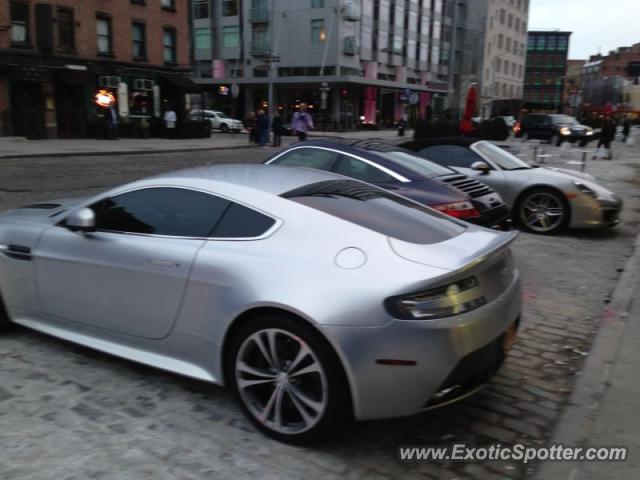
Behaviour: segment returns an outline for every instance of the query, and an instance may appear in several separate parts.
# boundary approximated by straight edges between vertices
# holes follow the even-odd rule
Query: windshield
[[[450,175],[455,172],[448,168],[442,166],[411,153],[400,150],[392,150],[394,151],[375,152],[379,155],[386,158],[411,171],[427,178],[431,178],[437,176]]]
[[[231,119],[231,117],[222,112],[215,112],[216,115],[221,118],[227,119]]]
[[[474,148],[480,153],[504,170],[511,170],[528,169],[532,167],[514,155],[495,145],[485,141],[481,141],[474,145]]]
[[[354,180],[327,180],[307,185],[285,193],[281,196],[306,206],[393,238],[416,244],[431,244],[443,242],[464,232],[465,227],[438,212],[381,189]]]
[[[552,123],[557,124],[570,124],[568,125],[576,124],[578,123],[576,119],[573,117],[566,115],[551,115]]]

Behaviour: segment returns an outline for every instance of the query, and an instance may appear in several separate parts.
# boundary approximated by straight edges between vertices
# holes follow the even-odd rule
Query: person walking
[[[109,105],[107,113],[107,120],[108,124],[107,131],[107,138],[110,140],[118,140],[118,116],[116,110],[113,105]]]
[[[602,147],[604,147],[607,153],[604,158],[610,160],[612,159],[612,155],[611,142],[614,140],[616,132],[616,127],[615,123],[611,117],[608,116],[604,118],[601,130],[599,142],[598,143],[596,152]]]
[[[622,131],[623,137],[623,142],[626,143],[630,134],[631,124],[631,122],[629,118],[625,118],[623,125]]]
[[[167,137],[171,139],[176,139],[176,133],[177,116],[175,111],[170,107],[165,111],[163,119],[165,130]]]
[[[257,143],[256,117],[256,112],[250,111],[245,122],[246,127],[249,133],[248,138],[249,136],[249,144]]]
[[[271,127],[273,134],[273,147],[277,147],[281,145],[281,140],[283,124],[282,119],[278,113],[276,112],[273,117]]]
[[[264,110],[258,110],[256,120],[256,125],[258,142],[261,147],[265,147],[268,141],[269,133],[269,120]]]
[[[313,130],[314,126],[313,120],[310,113],[307,112],[307,103],[301,103],[299,107],[299,111],[295,112],[293,116],[292,123],[292,128],[295,132],[298,137],[300,141],[306,140],[308,130]]]

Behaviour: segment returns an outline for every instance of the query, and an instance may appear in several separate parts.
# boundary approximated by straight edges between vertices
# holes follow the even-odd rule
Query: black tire
[[[229,132],[229,128],[228,125],[223,123],[223,124],[220,125],[220,131],[223,133],[227,133]]]
[[[551,144],[557,146],[561,146],[562,142],[560,135],[556,134],[552,134],[550,138],[549,139],[549,144]]]
[[[284,313],[280,314],[267,314],[258,316],[244,323],[230,340],[227,348],[226,367],[225,373],[228,385],[232,388],[244,413],[254,426],[266,435],[281,442],[299,445],[313,443],[325,440],[337,432],[352,415],[351,398],[345,373],[337,356],[327,341],[316,331],[302,320]],[[324,374],[324,390],[318,402],[324,404],[324,408],[310,428],[295,432],[283,432],[271,427],[268,423],[275,423],[275,406],[273,412],[267,407],[269,401],[262,402],[265,406],[262,412],[267,411],[266,417],[262,420],[258,419],[251,408],[261,407],[259,399],[250,397],[272,398],[278,388],[283,388],[280,404],[280,420],[288,416],[288,420],[299,418],[299,423],[291,422],[294,430],[301,423],[306,424],[293,400],[292,390],[309,388],[304,385],[294,384],[299,377],[289,377],[288,365],[292,362],[285,361],[284,367],[277,373],[279,380],[265,380],[259,385],[248,386],[241,392],[238,386],[238,375],[246,375],[244,380],[250,380],[262,377],[238,372],[239,357],[245,360],[244,365],[248,365],[250,357],[257,361],[267,359],[261,353],[252,337],[259,336],[266,339],[267,332],[276,331],[281,332],[276,350],[280,353],[277,360],[286,360],[287,353],[295,352],[295,339],[301,341],[298,351],[305,345],[315,357],[305,357],[312,365],[319,364]],[[302,382],[320,383],[321,373],[311,372],[303,376]],[[270,377],[274,371],[263,361],[263,368],[258,371],[269,371]],[[280,387],[282,374],[286,377],[284,386]],[[317,393],[317,390],[309,389],[305,393]],[[307,414],[314,412],[309,407]],[[287,428],[282,420],[283,426],[281,430]],[[301,361],[298,365],[307,365]],[[285,335],[291,333],[291,338]],[[296,353],[289,355],[295,357]]]
[[[586,147],[588,143],[588,141],[584,140],[580,140],[579,145],[581,147]]]
[[[14,325],[10,320],[8,315],[1,295],[0,296],[0,333],[10,329]]]
[[[568,227],[570,219],[570,205],[560,192],[551,188],[537,188],[526,191],[518,200],[513,211],[513,220],[518,226],[531,233],[546,235],[552,235],[557,234],[563,231]],[[554,203],[557,207],[562,209],[562,214],[559,220],[554,218],[554,222],[548,222],[548,228],[543,224],[542,220],[536,219],[534,224],[533,223],[527,220],[533,216],[527,204],[530,200],[535,203],[536,196],[544,196],[555,199]],[[556,207],[549,209],[556,210]],[[536,226],[535,223],[540,223]]]

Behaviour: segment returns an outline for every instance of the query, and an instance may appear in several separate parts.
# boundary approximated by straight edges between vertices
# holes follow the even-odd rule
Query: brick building
[[[571,32],[557,31],[528,31],[524,87],[524,108],[531,110],[555,111],[560,112],[564,109],[563,100],[569,43]]]
[[[189,17],[187,0],[61,0],[54,2],[31,0],[7,0],[0,2],[0,134],[40,138],[100,136],[104,133],[108,109],[97,107],[94,98],[98,90],[105,90],[114,96],[114,111],[118,113],[121,135],[160,133],[161,117],[165,108],[171,107],[186,121],[191,94],[198,92],[200,88],[189,80]]]
[[[581,86],[582,84],[582,69],[586,62],[585,60],[580,60],[572,59],[567,61],[567,65],[564,84],[563,99],[563,104],[566,112],[577,117],[582,100]]]

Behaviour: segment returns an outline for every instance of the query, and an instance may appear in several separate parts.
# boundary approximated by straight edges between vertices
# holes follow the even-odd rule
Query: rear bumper
[[[507,205],[505,204],[490,208],[486,208],[473,202],[481,216],[474,219],[467,220],[471,223],[487,227],[492,227],[499,226],[509,218],[510,211]]]

